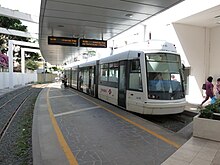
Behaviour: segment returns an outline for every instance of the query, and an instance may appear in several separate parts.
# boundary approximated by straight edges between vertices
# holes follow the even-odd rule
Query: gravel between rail
[[[35,87],[28,86],[30,87],[25,87],[6,94],[1,97],[0,100],[1,104],[10,98],[19,93],[29,88],[33,88],[30,90],[32,91],[28,99],[24,104],[15,117],[12,122],[0,143],[0,164],[3,165],[26,165],[33,164],[32,161],[33,161],[32,156],[32,124],[33,114],[35,102],[39,93],[42,89],[40,86],[33,86]],[[0,115],[0,120],[3,120],[4,115]],[[19,100],[20,99],[15,99],[14,102]]]

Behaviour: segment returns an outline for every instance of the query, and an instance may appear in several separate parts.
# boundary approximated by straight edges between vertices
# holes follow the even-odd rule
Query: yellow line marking
[[[48,109],[52,123],[53,126],[58,138],[58,140],[68,160],[70,165],[78,165],[78,164],[75,157],[74,156],[66,141],[65,140],[65,139],[59,127],[52,111],[51,105],[50,103],[49,96],[50,86],[49,89],[47,91],[47,103]]]
[[[178,147],[179,149],[181,145],[178,144],[164,137],[153,131],[148,129],[141,125],[130,120],[131,119],[125,118],[125,117],[121,115],[116,113],[109,109],[104,107],[105,106],[102,106],[95,102],[81,95],[78,95],[85,99],[95,104],[96,105],[100,106],[100,108],[102,108],[111,113],[121,118],[126,121],[147,132],[161,140],[173,146],[178,149]]]

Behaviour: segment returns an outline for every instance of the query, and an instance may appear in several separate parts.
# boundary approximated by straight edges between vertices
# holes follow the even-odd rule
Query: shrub
[[[201,109],[200,112],[200,116],[199,117],[203,118],[212,119],[213,117],[213,112],[211,110],[207,109]]]
[[[214,104],[210,104],[204,107],[205,108],[200,107],[199,110],[200,112],[200,116],[198,116],[202,118],[213,119],[213,113],[220,113],[220,99],[217,99],[215,103]]]

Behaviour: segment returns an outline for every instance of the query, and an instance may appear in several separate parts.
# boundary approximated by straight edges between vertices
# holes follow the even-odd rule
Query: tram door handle
[[[132,96],[135,94],[130,94]]]

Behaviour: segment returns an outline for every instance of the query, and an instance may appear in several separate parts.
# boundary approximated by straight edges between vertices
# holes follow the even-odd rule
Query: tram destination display
[[[78,44],[78,38],[74,38],[62,37],[48,36],[48,44],[51,45],[55,45],[70,46],[76,46],[77,48]]]
[[[107,41],[105,40],[101,40],[87,39],[80,39],[80,47],[86,47],[101,48],[107,48]]]

